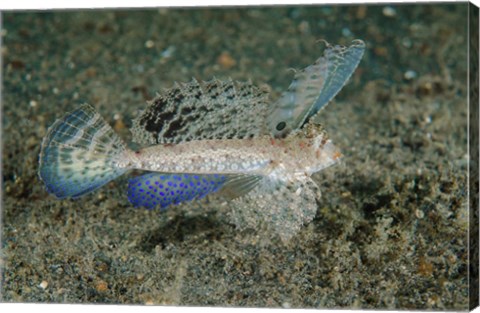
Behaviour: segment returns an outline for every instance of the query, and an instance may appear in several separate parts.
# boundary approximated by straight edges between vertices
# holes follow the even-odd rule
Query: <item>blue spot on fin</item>
[[[179,174],[151,172],[134,178],[129,180],[128,191],[127,195],[129,200],[135,207],[142,206],[148,209],[152,209],[158,206],[163,210],[170,205],[200,199],[219,190],[227,179],[226,175],[216,174],[203,175],[195,174]]]

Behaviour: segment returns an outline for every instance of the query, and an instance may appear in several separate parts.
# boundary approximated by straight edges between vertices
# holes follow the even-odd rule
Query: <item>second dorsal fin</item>
[[[200,82],[193,80],[189,83],[177,84],[159,94],[139,116],[133,120],[132,134],[135,142],[146,144],[175,143],[194,140],[219,139],[240,139],[252,137],[265,133],[265,116],[268,104],[268,95],[266,91],[256,87],[249,82],[235,82],[231,80],[223,81],[214,79],[207,82]]]

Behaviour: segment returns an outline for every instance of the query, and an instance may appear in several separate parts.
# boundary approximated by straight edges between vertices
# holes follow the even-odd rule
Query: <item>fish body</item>
[[[263,136],[259,138],[244,139],[214,140],[191,141],[178,144],[164,144],[151,146],[136,152],[126,151],[125,155],[118,165],[119,168],[134,169],[167,173],[224,174],[246,174],[267,176],[281,168],[284,175],[289,176],[304,173],[310,175],[334,163],[341,155],[339,151],[327,137],[325,132],[317,125],[312,125],[305,131],[300,131],[282,139],[274,139],[268,136]]]

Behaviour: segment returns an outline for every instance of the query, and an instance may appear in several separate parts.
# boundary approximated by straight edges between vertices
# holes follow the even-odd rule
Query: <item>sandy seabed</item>
[[[2,302],[27,302],[108,303],[272,307],[439,309],[460,310],[468,308],[468,300],[467,97],[467,3],[434,5],[368,6],[363,5],[296,7],[64,11],[50,12],[4,12],[2,33],[3,79],[3,161]],[[345,45],[358,37],[367,43],[366,54],[350,82],[321,115],[321,121],[344,156],[344,163],[314,175],[323,193],[316,218],[286,244],[264,235],[261,230],[237,231],[215,207],[201,208],[199,203],[174,207],[165,212],[151,211],[131,207],[126,197],[126,177],[113,181],[98,191],[76,200],[58,200],[47,193],[36,172],[41,139],[55,119],[86,101],[95,107],[125,140],[129,140],[131,120],[159,90],[192,79],[230,78],[270,86],[272,99],[287,87],[293,75],[286,69],[306,67],[323,53],[318,38]]]

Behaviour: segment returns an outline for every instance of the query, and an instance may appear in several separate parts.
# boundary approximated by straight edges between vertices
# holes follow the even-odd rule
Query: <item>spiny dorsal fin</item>
[[[308,119],[328,104],[331,99],[340,91],[357,67],[363,55],[365,47],[365,43],[360,40],[354,40],[349,47],[336,45],[336,46],[329,45],[328,42],[323,56],[318,59],[315,63],[295,73],[294,79],[286,91],[282,94],[280,98],[270,106],[269,111],[266,116],[266,121],[267,127],[272,135],[276,137],[283,137],[293,130],[301,128]]]
[[[189,83],[177,84],[162,93],[150,102],[149,106],[133,121],[132,133],[134,142],[149,144],[168,143],[176,143],[194,140],[217,139],[240,139],[252,137],[265,133],[265,116],[268,104],[268,96],[266,91],[256,87],[249,82],[235,82],[231,80],[223,81],[215,79],[207,82],[200,82],[193,80]]]

